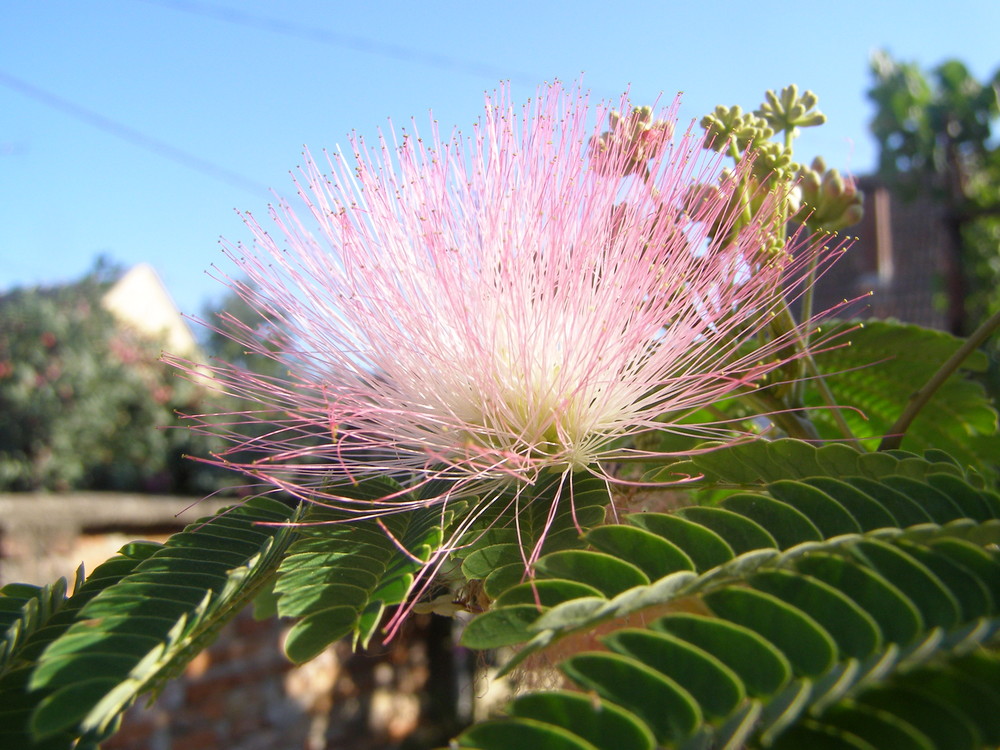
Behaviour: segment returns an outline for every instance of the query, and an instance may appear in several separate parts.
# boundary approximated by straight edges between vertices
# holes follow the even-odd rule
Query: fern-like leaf
[[[818,747],[983,748],[996,746],[1000,734],[995,712],[965,700],[981,687],[992,701],[1000,673],[995,649],[1000,628],[1000,508],[996,496],[965,481],[948,461],[929,461],[902,454],[889,457],[906,475],[800,477],[767,482],[759,490],[728,496],[719,507],[696,507],[669,514],[634,514],[620,526],[599,527],[585,535],[591,549],[543,556],[535,568],[535,584],[546,596],[528,600],[530,583],[512,587],[468,627],[462,641],[476,648],[523,642],[508,670],[563,638],[581,639],[585,647],[557,665],[568,682],[596,696],[600,703],[566,706],[561,692],[519,699],[487,732],[474,729],[458,738],[458,746],[491,750],[551,733],[567,746],[618,747],[599,732],[601,705],[612,705],[638,748],[652,736],[659,747]],[[531,700],[531,711],[518,709],[521,700]]]
[[[854,434],[864,438],[865,447],[874,449],[899,416],[911,395],[932,377],[940,363],[945,361],[962,345],[960,340],[946,333],[891,321],[870,321],[848,334],[853,346],[835,348],[816,355],[817,364],[828,376],[827,381],[837,403],[857,407],[861,412],[841,410]],[[994,463],[1000,444],[997,434],[997,413],[982,385],[968,376],[986,369],[986,356],[977,351],[936,393],[907,431],[902,447],[918,453],[933,447],[953,455],[964,466],[989,467]],[[815,412],[817,423],[826,429],[828,437],[839,437],[829,413]],[[831,327],[833,333],[856,324],[834,323]],[[873,353],[877,353],[879,362],[872,361]]]
[[[601,522],[609,497],[604,483],[590,476],[581,476],[567,482],[555,475],[513,494],[494,497],[486,507],[478,506],[473,524],[464,523],[471,501],[457,501],[443,508],[435,505],[375,519],[355,520],[340,511],[323,507],[310,508],[299,540],[295,542],[281,566],[275,590],[279,615],[298,618],[286,641],[286,654],[295,662],[310,660],[328,645],[350,634],[356,645],[365,646],[373,636],[386,608],[406,600],[416,577],[444,540],[461,523],[462,540],[449,565],[461,566],[465,580],[481,581],[486,592],[505,590],[525,577],[525,561],[536,544],[544,552],[580,545],[579,528]],[[337,493],[355,500],[374,500],[393,494],[407,501],[419,500],[390,479],[370,479],[357,484],[337,488]]]
[[[83,606],[101,591],[124,577],[159,546],[152,543],[128,544],[117,556],[97,567],[86,581],[82,581],[83,570],[79,568],[69,597],[65,578],[42,587],[25,584],[7,584],[0,592],[0,608],[2,612],[4,632],[0,665],[0,748],[56,750],[71,747],[76,738],[71,731],[58,732],[44,741],[36,742],[30,731],[30,720],[37,698],[29,695],[28,686],[35,660],[42,651],[66,632]]]
[[[877,480],[887,476],[903,476],[920,479],[929,474],[950,474],[961,477],[966,476],[955,459],[941,451],[929,450],[922,456],[908,451],[864,452],[841,443],[817,445],[790,438],[759,440],[727,445],[706,443],[699,447],[703,450],[689,459],[672,464],[651,474],[648,478],[652,481],[669,481],[683,476],[698,480],[697,486],[712,485],[731,488],[746,487],[752,488],[782,479],[860,477]]]
[[[610,499],[606,483],[595,477],[582,473],[569,477],[559,474],[544,475],[535,485],[519,487],[497,497],[466,533],[454,556],[462,563],[462,573],[465,579],[482,581],[483,589],[488,596],[495,596],[525,578],[527,561],[542,554],[582,547],[580,532],[602,522]]]
[[[286,655],[295,662],[308,661],[330,644],[351,634],[356,644],[367,645],[388,606],[400,603],[408,596],[416,575],[439,546],[451,511],[432,506],[374,519],[356,520],[337,510],[320,506],[309,507],[300,537],[290,548],[279,569],[274,591],[277,598],[277,611],[281,616],[297,618],[285,642]],[[389,479],[371,479],[357,484],[338,488],[336,492],[355,500],[374,500],[396,493],[406,499],[397,483]]]
[[[215,637],[221,627],[240,611],[273,576],[281,556],[297,531],[286,525],[298,516],[284,504],[257,497],[210,518],[200,519],[162,544],[134,543],[97,569],[44,623],[24,638],[12,639],[18,647],[8,659],[9,668],[0,681],[0,705],[4,705],[0,747],[60,749],[93,747],[115,731],[123,711],[144,693],[155,693],[165,681],[179,674],[186,664]]]

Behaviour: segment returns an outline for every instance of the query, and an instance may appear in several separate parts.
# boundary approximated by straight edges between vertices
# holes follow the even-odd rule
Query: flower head
[[[792,333],[748,352],[744,343],[766,328],[778,303],[774,291],[798,272],[798,256],[761,246],[775,219],[766,210],[725,245],[711,236],[711,227],[732,219],[728,193],[689,204],[689,190],[719,166],[695,136],[673,136],[674,110],[615,118],[618,128],[602,135],[597,125],[607,112],[591,107],[583,94],[553,85],[518,113],[502,94],[487,102],[485,113],[468,138],[408,133],[380,139],[374,150],[357,138],[351,154],[328,156],[326,173],[309,158],[297,184],[305,215],[285,205],[272,211],[274,234],[247,215],[256,242],[252,248],[230,247],[229,253],[248,280],[233,286],[270,323],[271,341],[249,326],[231,323],[228,333],[250,350],[283,361],[288,377],[263,377],[226,364],[216,368],[215,377],[232,392],[264,404],[270,431],[257,441],[240,440],[221,461],[305,499],[336,504],[363,516],[402,509],[395,497],[360,505],[330,491],[337,481],[387,473],[419,481],[447,480],[441,500],[512,482],[533,483],[543,470],[604,472],[605,463],[637,454],[632,437],[659,429],[717,435],[714,425],[681,426],[671,419],[755,384],[782,364]],[[265,419],[250,411],[236,416],[251,422]]]

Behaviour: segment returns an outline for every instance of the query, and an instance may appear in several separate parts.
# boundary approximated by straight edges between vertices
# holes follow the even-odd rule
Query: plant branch
[[[844,418],[839,406],[823,375],[820,371],[809,349],[809,338],[807,333],[798,335],[795,345],[802,357],[798,360],[811,381],[815,383],[823,402],[830,410],[835,423],[845,440],[851,444],[858,445],[858,441]],[[803,402],[802,391],[806,379],[800,372],[793,380],[793,384],[791,396],[794,406],[801,406]],[[786,302],[783,303],[778,315],[779,319],[787,320],[786,327],[787,331],[795,330],[794,317]]]
[[[912,394],[904,410],[880,443],[878,450],[883,451],[899,448],[908,428],[921,410],[936,392],[959,367],[964,360],[992,335],[1000,325],[1000,310],[980,325],[977,329],[922,387]]]

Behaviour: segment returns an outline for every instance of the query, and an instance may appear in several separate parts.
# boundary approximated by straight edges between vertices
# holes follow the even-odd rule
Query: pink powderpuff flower
[[[798,330],[748,352],[744,344],[765,329],[781,302],[774,290],[793,285],[819,246],[802,241],[794,252],[776,253],[763,238],[774,234],[777,211],[764,211],[728,245],[709,237],[710,229],[728,221],[729,193],[691,204],[691,186],[712,180],[720,164],[691,132],[675,137],[676,104],[656,116],[657,138],[636,140],[634,116],[611,120],[627,131],[619,138],[599,130],[609,110],[590,106],[584,93],[549,85],[518,114],[503,92],[489,100],[470,137],[389,133],[371,150],[357,137],[351,154],[326,156],[326,173],[309,157],[295,186],[307,213],[295,213],[287,203],[271,210],[274,233],[246,214],[255,245],[225,247],[246,280],[229,282],[267,322],[267,332],[230,320],[225,331],[249,351],[281,361],[288,374],[273,378],[221,363],[211,368],[219,387],[260,404],[261,410],[228,415],[231,422],[260,423],[266,434],[252,440],[234,429],[232,451],[218,457],[219,462],[307,501],[329,504],[365,519],[414,507],[398,496],[362,503],[336,495],[336,484],[385,474],[448,488],[431,503],[477,494],[486,502],[512,483],[533,484],[544,471],[590,471],[611,481],[607,463],[647,456],[630,440],[646,432],[665,430],[708,437],[733,436],[727,424],[682,425],[673,419],[756,384],[786,361]],[[205,419],[204,429],[219,431],[218,420]],[[637,168],[635,148],[642,148],[643,170]]]

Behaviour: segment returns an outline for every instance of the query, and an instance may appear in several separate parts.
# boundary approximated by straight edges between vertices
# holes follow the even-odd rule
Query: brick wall
[[[409,750],[445,746],[475,702],[471,663],[452,647],[452,620],[432,615],[417,616],[402,637],[387,645],[378,644],[364,653],[355,653],[342,641],[309,663],[295,667],[282,656],[281,643],[286,627],[277,620],[257,622],[247,609],[224,628],[216,642],[192,661],[181,678],[170,683],[152,706],[138,705],[129,710],[117,735],[102,750],[377,750],[397,748]],[[221,503],[204,503],[188,510],[190,499],[92,493],[62,496],[26,493],[0,496],[0,582],[46,583],[60,576],[70,577],[82,560],[89,571],[127,542],[136,539],[162,539],[192,521],[215,510]]]
[[[856,240],[845,255],[823,277],[817,285],[814,311],[820,311],[831,308],[842,300],[873,293],[846,311],[851,317],[884,319],[890,318],[942,330],[945,326],[943,307],[936,303],[942,286],[943,258],[947,241],[941,207],[928,200],[905,201],[890,191],[874,177],[859,178],[859,187],[865,192],[864,217],[861,223],[844,230],[846,235],[856,236]]]

